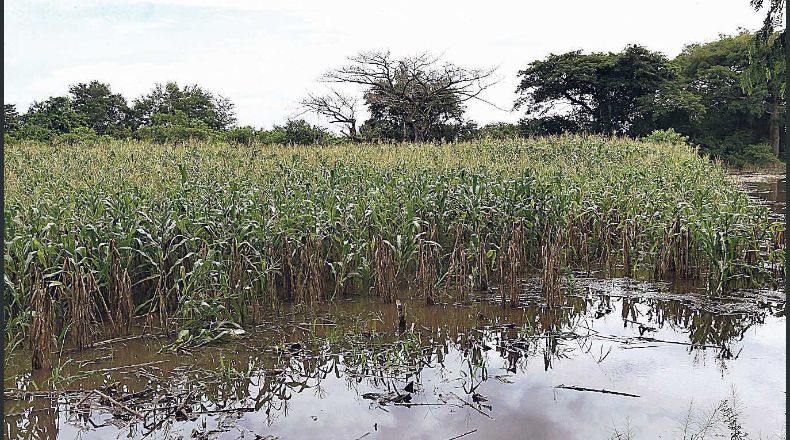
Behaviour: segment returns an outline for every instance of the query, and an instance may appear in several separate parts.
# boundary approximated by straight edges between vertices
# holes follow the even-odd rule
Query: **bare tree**
[[[330,123],[344,124],[345,128],[344,134],[352,141],[358,141],[357,126],[357,117],[358,99],[341,93],[335,90],[330,88],[330,93],[323,95],[308,94],[307,98],[301,100],[301,105],[305,111],[311,111],[327,118]]]
[[[473,69],[463,68],[450,63],[441,63],[440,58],[424,53],[411,57],[393,59],[389,51],[366,52],[350,57],[348,65],[329,71],[322,77],[322,81],[357,85],[366,88],[364,98],[372,113],[383,114],[400,125],[405,137],[421,143],[431,128],[439,122],[462,115],[465,102],[474,99],[494,105],[480,97],[481,93],[497,82],[494,78],[495,69]],[[410,129],[412,136],[405,136]]]

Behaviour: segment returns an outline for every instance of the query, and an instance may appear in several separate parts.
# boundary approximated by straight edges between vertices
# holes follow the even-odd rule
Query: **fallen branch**
[[[463,399],[455,393],[451,392],[450,394],[451,394],[457,399],[464,403],[471,408],[475,410],[481,414],[485,416],[491,420],[495,420],[494,418],[484,412],[467,401]]]
[[[41,398],[53,398],[59,396],[63,396],[84,393],[86,390],[68,390],[36,391],[8,390],[4,390],[4,398],[7,399]]]
[[[449,439],[447,440],[455,440],[478,431],[475,429],[470,431],[469,431]]]
[[[573,386],[567,386],[563,384],[554,387],[557,388],[581,391],[596,392],[600,393],[618,395],[630,397],[641,397],[638,395],[603,389],[595,389],[583,387]]]
[[[144,416],[138,412],[133,410],[124,404],[105,394],[97,390],[93,390],[92,392],[107,400],[112,403],[116,406],[141,419],[144,419]]]
[[[165,362],[163,359],[158,361],[154,361],[136,364],[117,367],[105,368],[103,369],[89,370],[82,373],[87,374],[114,371],[134,368],[138,367],[147,366],[158,364]]]
[[[393,405],[400,406],[444,406],[450,404],[447,402],[445,403],[393,403]]]

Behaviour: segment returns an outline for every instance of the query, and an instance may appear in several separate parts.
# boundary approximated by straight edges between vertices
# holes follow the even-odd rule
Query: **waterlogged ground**
[[[787,185],[785,175],[767,174],[741,174],[737,175],[733,175],[733,180],[740,183],[746,191],[758,201],[771,207],[775,213],[784,215],[786,212],[786,206],[787,198],[786,191]]]
[[[100,390],[127,405],[128,411],[97,396],[79,392],[56,395],[15,392],[33,389],[47,377],[32,377],[21,368],[6,373],[5,427],[8,438],[315,438],[415,438],[448,439],[474,430],[463,438],[605,439],[630,432],[630,438],[711,438],[743,431],[751,438],[783,438],[786,389],[785,301],[782,292],[747,292],[748,299],[719,298],[671,293],[672,287],[623,279],[579,280],[576,292],[549,306],[524,297],[525,306],[517,309],[503,308],[488,294],[475,304],[426,306],[407,300],[407,330],[398,330],[396,307],[371,300],[343,301],[303,310],[285,309],[269,324],[254,329],[239,340],[186,353],[159,352],[163,343],[154,339],[131,339],[73,355],[73,360],[60,371],[60,390]],[[140,397],[124,398],[143,389]],[[597,390],[566,389],[559,385]],[[11,362],[28,360],[21,354]]]
[[[5,438],[72,439],[150,438],[155,439],[259,439],[264,438],[393,439],[523,439],[785,438],[786,299],[784,292],[767,290],[742,291],[716,297],[693,285],[657,283],[576,274],[567,293],[550,304],[539,296],[536,281],[527,280],[519,308],[501,307],[497,291],[476,295],[467,302],[426,306],[416,300],[405,300],[406,328],[399,328],[395,305],[363,298],[267,312],[262,324],[249,328],[244,336],[215,345],[186,351],[166,348],[173,338],[130,337],[81,352],[63,352],[53,371],[30,375],[28,353],[19,351],[5,361]],[[745,186],[753,195],[773,202],[778,216],[784,214],[784,182],[750,180]]]

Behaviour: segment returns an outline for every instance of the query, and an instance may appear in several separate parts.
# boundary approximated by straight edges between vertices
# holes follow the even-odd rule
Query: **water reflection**
[[[784,413],[784,406],[756,392],[760,390],[733,365],[785,364],[785,338],[753,339],[768,329],[784,331],[784,302],[778,294],[753,292],[744,300],[688,295],[669,295],[654,285],[624,280],[589,282],[575,295],[569,294],[554,304],[532,301],[517,309],[499,307],[495,299],[477,298],[477,304],[425,307],[418,301],[406,301],[409,331],[398,332],[395,307],[366,299],[318,306],[312,310],[286,310],[241,341],[192,353],[194,361],[185,367],[183,354],[158,353],[160,347],[154,341],[131,341],[124,347],[116,347],[105,368],[157,361],[157,366],[115,371],[73,382],[71,389],[93,389],[117,382],[118,396],[149,391],[143,397],[127,401],[145,417],[139,420],[105,402],[88,409],[76,407],[83,396],[35,397],[8,401],[5,409],[7,438],[70,438],[78,434],[87,439],[122,436],[165,438],[172,430],[222,437],[247,430],[262,435],[265,431],[299,439],[302,432],[296,426],[321,407],[327,429],[354,431],[367,416],[389,415],[394,410],[405,424],[418,415],[439,414],[447,429],[461,429],[453,415],[462,412],[477,423],[492,423],[489,433],[506,433],[516,421],[503,421],[497,412],[512,406],[512,393],[527,392],[555,406],[521,408],[543,423],[556,423],[552,414],[572,410],[568,406],[557,407],[557,385],[567,382],[640,394],[642,398],[626,403],[596,396],[572,396],[588,405],[616,406],[625,412],[650,410],[673,415],[663,422],[653,422],[650,429],[669,430],[680,401],[713,399],[732,384],[749,387],[745,404],[766,414]],[[580,428],[546,426],[546,431],[575,436],[596,423],[580,416]],[[763,374],[783,391],[785,375],[777,370]],[[363,412],[356,418],[342,412],[345,404]],[[376,437],[398,436],[395,431],[372,431]],[[739,357],[751,345],[753,351],[745,360]],[[764,414],[752,413],[754,419],[763,424]],[[678,384],[662,383],[669,374]],[[21,379],[21,389],[31,382]]]
[[[775,213],[784,215],[786,211],[787,196],[786,193],[786,180],[784,177],[767,179],[747,175],[740,178],[742,184],[750,195],[756,199],[764,202]]]

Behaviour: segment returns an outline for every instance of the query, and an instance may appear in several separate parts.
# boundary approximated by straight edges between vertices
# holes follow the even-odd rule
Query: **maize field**
[[[164,332],[179,332],[179,338],[218,333],[260,321],[263,311],[283,301],[306,304],[357,295],[374,295],[389,303],[408,293],[433,304],[448,299],[463,301],[480,292],[501,296],[502,303],[517,306],[524,277],[537,276],[548,299],[561,294],[564,275],[576,270],[618,271],[632,277],[696,279],[707,284],[711,295],[742,286],[763,286],[777,283],[785,277],[784,226],[732,184],[722,166],[699,156],[692,147],[595,136],[565,136],[453,144],[356,144],[308,147],[194,143],[166,146],[130,141],[78,146],[56,146],[26,143],[5,147],[5,309],[7,350],[29,341],[35,367],[46,362],[47,349],[60,340],[82,349],[107,333],[126,335],[135,319]]]

